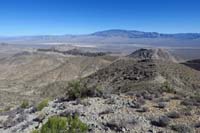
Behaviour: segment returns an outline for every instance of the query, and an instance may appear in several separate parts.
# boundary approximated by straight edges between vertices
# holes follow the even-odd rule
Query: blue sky
[[[200,0],[0,0],[0,35],[10,36],[23,35],[42,35],[69,34],[84,34],[91,33],[97,31],[111,29],[126,29],[130,30],[153,31],[167,33],[194,32],[200,32]]]

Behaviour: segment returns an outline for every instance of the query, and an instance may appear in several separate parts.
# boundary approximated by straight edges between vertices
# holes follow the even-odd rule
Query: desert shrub
[[[189,107],[182,108],[178,111],[180,111],[182,115],[189,116],[193,115],[192,114],[191,110],[192,112],[192,107],[191,106],[187,106]]]
[[[11,110],[12,107],[10,106],[8,106],[5,108],[4,109],[2,112],[6,112]]]
[[[77,115],[76,115],[73,117],[69,116],[67,119],[68,129],[68,133],[86,133],[88,130],[88,126],[79,119]]]
[[[71,99],[76,99],[82,97],[82,92],[83,86],[80,85],[82,84],[78,81],[72,81],[68,83],[68,89],[69,89],[67,93],[68,97]]]
[[[20,107],[23,108],[27,108],[29,106],[29,102],[26,100],[25,100],[21,103]]]
[[[190,99],[185,99],[181,101],[181,105],[189,106],[193,106],[194,105],[194,101]]]
[[[47,122],[48,123],[46,123],[41,127],[40,132],[43,133],[86,133],[88,130],[88,126],[86,124],[79,120],[78,116],[73,116],[75,117],[70,116],[66,117],[52,116],[54,117],[49,118]]]
[[[192,129],[188,126],[183,124],[179,124],[177,125],[173,125],[172,124],[171,129],[179,133],[192,133]]]
[[[49,100],[47,99],[45,99],[41,101],[37,106],[37,108],[36,106],[37,111],[41,111],[43,108],[48,106],[48,104]]]
[[[200,98],[198,97],[193,97],[186,99],[182,100],[181,104],[187,106],[200,106]]]
[[[63,131],[67,130],[67,119],[64,117],[59,117],[56,116],[49,118],[47,122],[48,123],[46,123],[42,126],[40,131],[42,132],[40,133],[54,133],[65,132]]]
[[[75,100],[79,98],[91,97],[96,96],[101,96],[102,94],[101,89],[100,91],[99,87],[95,86],[90,88],[88,88],[86,84],[82,82],[78,81],[72,81],[68,83],[68,88],[67,95],[69,100]]]
[[[40,133],[39,130],[35,129],[36,130],[31,131],[31,133]]]
[[[163,83],[161,87],[161,90],[168,93],[175,93],[176,92],[172,87],[169,82],[168,83],[167,81]]]

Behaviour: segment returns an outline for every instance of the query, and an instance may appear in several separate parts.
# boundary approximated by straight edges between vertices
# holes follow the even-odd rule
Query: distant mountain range
[[[190,47],[199,47],[200,41],[200,33],[184,33],[170,34],[166,34],[154,32],[147,32],[131,30],[124,30],[114,29],[112,30],[108,30],[96,32],[91,34],[81,35],[47,35],[29,36],[9,37],[0,37],[0,42],[8,43],[33,44],[47,44],[52,43],[50,44],[69,43],[77,43],[82,44],[80,43],[97,44],[130,44],[128,45],[134,44],[138,44],[150,46],[174,46],[181,47],[179,46]]]
[[[170,34],[166,34],[155,32],[147,32],[132,30],[119,30],[115,29],[117,30],[112,30],[102,31],[91,34],[92,35],[106,37],[114,37],[114,36],[130,38],[167,38],[184,39],[196,39],[200,38],[200,33],[184,33]]]

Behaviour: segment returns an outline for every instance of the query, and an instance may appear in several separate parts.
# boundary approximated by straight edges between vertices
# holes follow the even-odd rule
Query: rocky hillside
[[[89,76],[85,79],[88,84],[91,85],[96,84],[101,86],[104,88],[106,88],[105,91],[112,92],[126,92],[132,88],[133,86],[134,85],[145,84],[143,85],[148,84],[149,81],[153,81],[158,75],[158,73],[156,71],[156,66],[154,62],[149,60],[147,61],[137,61],[133,59],[127,58],[123,58],[125,59],[120,59],[116,61],[107,67],[103,69],[102,69],[95,73]]]
[[[67,85],[67,81],[81,77],[84,77],[110,64],[111,62],[108,57],[72,57],[64,56],[59,54],[31,52],[24,52],[20,53],[14,55],[10,57],[6,57],[0,60],[0,107],[3,108],[7,106],[11,106],[19,104],[21,100],[27,99],[31,101],[37,101],[45,95],[41,95],[47,90],[45,89],[41,89],[55,82],[63,82]],[[58,87],[58,91],[53,91],[49,96],[54,96],[60,94],[63,90]],[[55,95],[54,92],[58,92]]]
[[[129,55],[128,56],[128,57],[132,57],[132,58],[140,60],[149,59],[157,60],[168,61],[176,62],[176,60],[167,50],[163,49],[140,49],[138,50],[137,50]]]
[[[94,133],[114,133],[118,132],[131,133],[135,132],[139,133],[143,132],[148,133],[160,132],[173,133],[191,133],[200,132],[199,111],[200,113],[200,72],[184,65],[173,62],[170,55],[161,50],[142,49],[135,52],[130,56],[117,59],[109,56],[91,57],[86,57],[66,56],[58,54],[40,53],[22,53],[9,58],[0,59],[1,72],[0,70],[1,91],[0,96],[1,105],[4,106],[11,101],[11,105],[17,105],[16,107],[0,110],[0,132],[11,133],[18,133],[36,132],[53,129],[58,124],[60,128],[67,130],[73,130],[80,132],[81,127],[85,132]],[[59,122],[64,123],[68,121],[62,128]],[[46,130],[45,126],[49,127]]]
[[[200,75],[199,71],[196,71],[192,69],[181,64],[171,62],[167,61],[155,60],[135,60],[132,58],[123,58],[125,59],[120,59],[116,61],[107,67],[103,69],[102,69],[86,78],[86,83],[87,81],[89,85],[96,84],[100,86],[106,90],[104,91],[111,92],[129,92],[141,90],[151,89],[155,89],[157,90],[161,87],[166,83],[170,85],[173,89],[174,91],[188,93],[200,92],[199,88],[200,86]]]
[[[139,92],[131,95],[126,95],[122,94],[118,95],[112,94],[106,96],[100,97],[91,97],[69,101],[66,101],[62,99],[57,99],[48,103],[43,109],[38,111],[37,107],[33,106],[25,108],[26,109],[20,107],[13,110],[2,113],[0,113],[0,132],[7,133],[24,133],[36,131],[40,130],[47,121],[54,116],[62,118],[66,118],[78,116],[79,119],[88,127],[86,132],[93,133],[114,133],[118,132],[127,133],[139,133],[143,132],[148,133],[156,132],[177,133],[196,133],[200,132],[199,114],[200,108],[200,102],[193,99],[185,98],[175,94],[162,92],[162,93],[147,91],[147,90],[140,93]]]

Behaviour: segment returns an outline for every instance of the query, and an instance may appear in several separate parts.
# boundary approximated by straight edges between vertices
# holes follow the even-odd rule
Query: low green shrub
[[[73,117],[69,116],[67,119],[68,131],[67,133],[86,133],[88,130],[88,126],[79,119],[77,115]]]
[[[36,111],[41,111],[43,108],[48,106],[48,104],[49,100],[47,99],[45,99],[39,103],[36,108],[38,110]]]
[[[47,122],[48,123],[46,123],[41,127],[40,132],[41,133],[86,133],[88,130],[88,126],[80,120],[79,120],[78,116],[71,117],[73,116],[65,117],[54,116],[50,118],[49,118]]]
[[[82,92],[84,88],[83,87],[80,82],[81,81],[72,81],[68,83],[68,89],[69,89],[67,93],[69,99],[73,99],[72,100],[83,97],[82,94],[83,96]]]
[[[56,116],[49,118],[47,122],[47,123],[44,124],[41,128],[40,132],[43,133],[61,133],[59,132],[65,133],[65,132],[67,129],[67,119],[65,117],[61,117]]]
[[[26,100],[25,100],[21,103],[20,107],[23,108],[27,108],[29,106],[29,102]]]
[[[31,132],[32,133],[40,133],[39,130],[36,129]]]
[[[67,96],[69,100],[75,100],[79,98],[91,97],[96,96],[101,96],[102,94],[101,89],[100,91],[99,87],[95,86],[94,87],[88,88],[86,84],[82,82],[78,81],[72,81],[68,83],[68,87]]]

